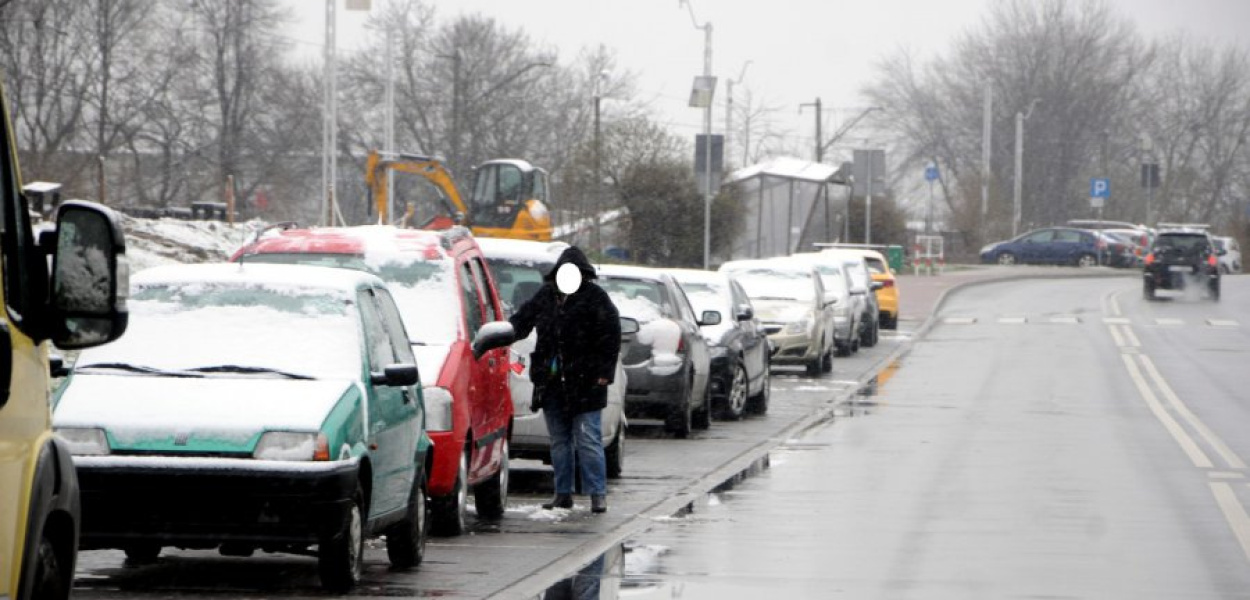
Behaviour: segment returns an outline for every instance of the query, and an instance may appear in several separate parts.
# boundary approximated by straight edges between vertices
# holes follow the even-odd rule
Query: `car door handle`
[[[487,362],[488,367],[492,369],[496,367],[497,363],[496,359],[494,358],[489,358]]]

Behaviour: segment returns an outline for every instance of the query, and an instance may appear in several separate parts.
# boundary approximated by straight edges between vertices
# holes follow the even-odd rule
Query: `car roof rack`
[[[299,221],[284,221],[268,225],[256,231],[249,243],[253,243],[260,240],[262,236],[271,231],[276,230],[284,231],[288,230],[301,228]]]
[[[812,244],[819,248],[838,249],[836,248],[859,249],[871,249],[875,250],[888,248],[888,245],[884,244],[843,243],[821,242],[816,242]]]
[[[1159,229],[1175,229],[1198,230],[1205,231],[1209,230],[1211,226],[1205,223],[1190,223],[1168,222],[1161,222],[1156,224]]]

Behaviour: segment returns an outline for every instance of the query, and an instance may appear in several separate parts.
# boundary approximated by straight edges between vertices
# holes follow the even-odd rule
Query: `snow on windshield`
[[[111,344],[83,351],[77,362],[78,367],[101,363],[120,363],[171,371],[228,365],[265,368],[318,378],[360,378],[361,368],[361,335],[353,297],[346,292],[290,286],[185,282],[136,286],[129,302],[130,316],[126,335]]]
[[[632,318],[643,324],[663,318],[672,311],[666,309],[667,292],[659,282],[627,279],[605,279],[599,284],[609,295],[621,316]]]
[[[771,299],[805,301],[813,301],[815,294],[815,287],[810,273],[759,268],[754,268],[732,272],[751,299]]]
[[[705,326],[700,327],[700,331],[705,339],[716,344],[728,330],[733,328],[734,320],[734,312],[732,308],[729,293],[724,284],[708,282],[681,282],[681,286],[692,306],[696,315],[701,315],[706,311],[715,311],[721,314],[721,323],[717,325]]]

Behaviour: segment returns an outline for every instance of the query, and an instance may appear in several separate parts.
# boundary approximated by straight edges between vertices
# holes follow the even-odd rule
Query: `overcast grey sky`
[[[819,95],[826,109],[826,134],[864,105],[857,92],[873,76],[873,61],[904,46],[924,54],[944,51],[956,35],[977,24],[989,0],[689,0],[700,24],[709,21],[713,24],[713,73],[719,77],[713,129],[719,133],[724,124],[725,77],[737,78],[746,60],[753,61],[737,91],[747,88],[768,104],[779,108],[776,125],[810,146],[815,118],[809,108],[800,116],[798,104],[813,102]],[[688,10],[676,0],[434,0],[440,21],[462,13],[482,13],[528,33],[535,42],[557,49],[562,60],[569,61],[581,49],[601,44],[616,50],[620,65],[637,73],[641,96],[650,100],[658,118],[679,134],[692,136],[702,130],[702,110],[686,107],[692,78],[703,71],[704,34],[693,25]],[[1106,0],[1149,35],[1185,32],[1197,38],[1244,44],[1250,43],[1250,0]],[[311,47],[323,42],[323,0],[287,0],[298,20],[290,33]],[[345,11],[339,4],[339,47],[346,50],[357,44],[364,14]],[[388,0],[372,0],[376,8]]]

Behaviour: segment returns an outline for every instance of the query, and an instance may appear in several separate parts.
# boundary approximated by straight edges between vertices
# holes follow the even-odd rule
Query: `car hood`
[[[436,386],[451,349],[451,344],[430,344],[428,345],[413,345],[412,349],[416,359],[422,386]]]
[[[809,314],[811,308],[807,303],[795,301],[760,300],[752,300],[756,316],[761,321],[779,323],[785,323],[797,321]]]
[[[204,378],[148,377],[84,374],[78,373],[68,381],[55,409],[54,422],[55,427],[89,427],[105,429],[113,450],[200,452],[251,452],[261,434],[267,431],[318,431],[330,412],[355,384],[346,379],[316,380],[267,379],[243,377],[208,377]]]

